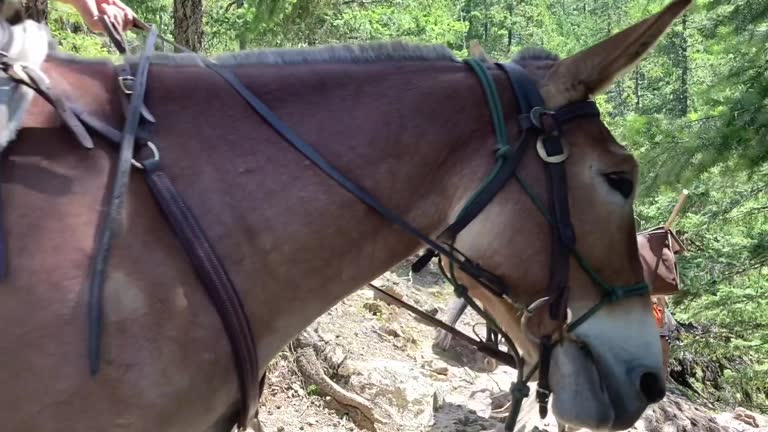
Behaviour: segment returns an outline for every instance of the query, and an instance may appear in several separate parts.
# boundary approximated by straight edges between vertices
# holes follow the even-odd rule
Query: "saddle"
[[[651,285],[651,295],[671,295],[680,291],[679,271],[675,256],[686,251],[685,247],[682,242],[672,230],[664,226],[660,226],[637,234],[639,252],[645,279]]]

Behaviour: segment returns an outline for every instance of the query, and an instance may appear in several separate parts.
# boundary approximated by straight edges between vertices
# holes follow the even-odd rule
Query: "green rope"
[[[509,148],[508,140],[508,136],[502,107],[495,84],[484,64],[475,59],[464,60],[475,72],[482,86],[488,102],[496,134],[497,149]]]
[[[506,162],[510,149],[507,130],[502,107],[495,84],[489,73],[483,64],[475,59],[468,59],[464,62],[471,67],[477,76],[481,84],[484,91],[491,115],[496,139],[496,163],[492,171],[484,180],[480,186],[467,201],[459,213],[457,219],[462,218],[466,211],[473,206],[474,202],[481,193],[493,180],[499,173]]]

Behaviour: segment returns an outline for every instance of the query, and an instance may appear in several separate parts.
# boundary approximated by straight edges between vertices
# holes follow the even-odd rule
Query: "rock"
[[[363,304],[363,308],[370,313],[377,316],[381,315],[384,313],[383,304],[377,301],[368,301]]]
[[[511,394],[507,391],[502,391],[504,392],[499,392],[490,396],[491,402],[491,410],[498,410],[503,408],[507,406],[512,400]]]
[[[437,374],[447,376],[449,372],[449,368],[447,366],[443,365],[444,366],[437,366],[431,370],[435,373]]]
[[[428,359],[421,364],[423,368],[432,372],[439,375],[446,376],[450,373],[450,369],[447,364],[438,359]]]
[[[337,337],[337,335],[330,333],[325,332],[318,330],[316,332],[318,336],[321,340],[322,342],[327,343],[333,342]]]
[[[392,324],[386,324],[381,327],[381,331],[385,334],[392,337],[396,338],[400,338],[404,337],[402,330],[398,325]]]
[[[759,423],[757,418],[755,414],[748,411],[743,408],[739,407],[734,411],[733,418],[752,427],[757,428],[761,426]]]
[[[375,359],[366,361],[347,361],[340,367],[338,374],[347,379],[347,388],[368,400],[372,405],[379,416],[390,419],[392,423],[396,424],[395,430],[406,430],[413,431],[422,430],[432,422],[437,387],[426,375],[411,363],[385,359]]]

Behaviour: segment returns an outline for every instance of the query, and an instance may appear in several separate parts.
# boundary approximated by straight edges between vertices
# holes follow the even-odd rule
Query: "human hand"
[[[88,27],[97,32],[105,32],[99,17],[103,15],[116,29],[126,31],[134,26],[135,13],[127,6],[119,0],[62,0],[76,8],[88,26]]]

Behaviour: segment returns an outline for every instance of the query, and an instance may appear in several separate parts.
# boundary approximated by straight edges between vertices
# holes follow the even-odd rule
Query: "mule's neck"
[[[343,298],[420,249],[420,243],[370,209],[319,170],[284,141],[215,74],[198,66],[153,65],[150,70],[147,104],[157,119],[154,135],[169,174],[196,213],[225,262],[242,294],[258,344],[259,362],[262,368],[292,337]],[[446,227],[493,167],[494,141],[491,119],[479,82],[466,65],[447,63],[428,63],[349,65],[317,64],[286,66],[240,66],[236,72],[243,82],[304,139],[347,176],[423,232],[433,236]],[[115,88],[110,75],[105,82],[103,67],[92,65],[82,70],[82,77],[71,80],[101,80],[106,93]],[[119,102],[112,98],[110,116],[119,118]],[[504,102],[511,102],[507,86],[499,85]]]

